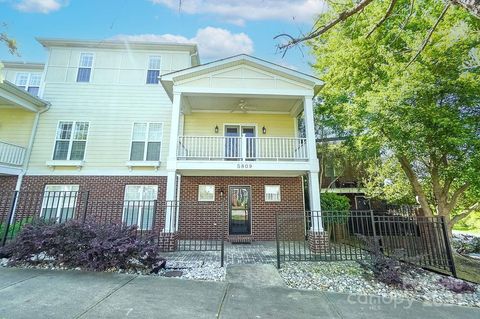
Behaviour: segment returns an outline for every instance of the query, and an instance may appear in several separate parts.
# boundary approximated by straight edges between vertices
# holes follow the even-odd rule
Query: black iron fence
[[[276,221],[277,261],[279,267],[281,262],[290,261],[318,261],[359,260],[372,258],[369,243],[373,242],[378,243],[382,253],[388,256],[393,256],[417,265],[456,274],[445,221],[438,217],[417,217],[400,214],[375,213],[371,211],[359,211],[305,212],[277,214]],[[137,235],[154,237],[161,243],[166,234],[174,234],[174,250],[187,251],[221,251],[221,264],[224,259],[224,241],[228,232],[227,204],[225,199],[213,202],[187,202],[147,200],[100,200],[92,198],[88,192],[70,191],[30,192],[18,192],[0,192],[0,246],[4,244],[16,236],[23,227],[38,218],[59,223],[71,220],[104,224],[109,223],[125,226],[137,225]]]
[[[372,255],[372,243],[377,243],[381,253],[419,266],[449,273],[456,275],[454,262],[444,219],[440,217],[421,217],[388,215],[371,211],[325,211],[323,212],[305,212],[278,214],[276,219],[277,245],[277,266],[286,261],[325,261],[358,260],[370,259]]]
[[[101,224],[114,224],[124,226],[137,226],[136,232],[137,236],[148,236],[159,240],[166,233],[175,233],[176,250],[191,251],[221,251],[221,262],[223,266],[224,250],[224,241],[227,228],[225,221],[226,216],[225,212],[226,206],[225,201],[209,202],[184,202],[148,200],[127,200],[119,201],[91,199],[88,192],[70,191],[21,192],[15,191],[13,192],[0,192],[0,245],[3,246],[7,242],[15,237],[24,226],[38,219],[61,223],[70,220],[76,220]]]

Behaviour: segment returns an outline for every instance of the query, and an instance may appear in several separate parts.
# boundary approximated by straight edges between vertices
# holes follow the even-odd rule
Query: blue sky
[[[4,45],[0,47],[0,60],[44,61],[46,56],[44,49],[35,41],[35,37],[90,39],[130,38],[137,40],[191,42],[198,42],[201,61],[206,62],[240,53],[246,53],[312,74],[308,63],[313,60],[305,47],[302,52],[298,49],[290,50],[284,58],[276,50],[274,36],[281,33],[297,35],[310,29],[315,15],[325,10],[325,4],[320,0],[182,0],[182,7],[179,13],[179,0],[0,0],[0,23],[5,23],[0,32],[6,32],[18,42],[21,57],[17,58],[10,55]]]

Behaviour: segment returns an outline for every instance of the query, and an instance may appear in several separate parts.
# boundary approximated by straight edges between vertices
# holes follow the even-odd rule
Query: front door
[[[251,230],[251,191],[250,186],[229,186],[229,206],[230,210],[229,215],[229,233],[232,235],[250,234]]]

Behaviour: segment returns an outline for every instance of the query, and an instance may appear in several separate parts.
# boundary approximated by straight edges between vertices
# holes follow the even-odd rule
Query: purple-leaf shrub
[[[468,283],[468,282],[450,277],[443,277],[439,279],[438,283],[450,291],[457,293],[472,293],[476,290],[474,285]]]
[[[357,236],[365,243],[366,249],[370,254],[370,260],[364,262],[360,262],[360,265],[364,268],[372,271],[376,279],[388,285],[406,288],[412,288],[407,285],[405,285],[402,276],[404,266],[396,256],[385,256],[381,250],[379,243],[375,240],[362,235]]]
[[[165,259],[159,256],[158,247],[152,238],[144,237],[137,237],[135,226],[129,227],[123,227],[113,224],[82,223],[77,221],[69,221],[65,223],[51,224],[39,221],[24,227],[15,240],[10,243],[4,249],[10,256],[10,264],[14,265],[23,263],[36,264],[47,261],[55,266],[62,266],[72,268],[79,268],[96,271],[115,270],[130,270],[151,269]]]

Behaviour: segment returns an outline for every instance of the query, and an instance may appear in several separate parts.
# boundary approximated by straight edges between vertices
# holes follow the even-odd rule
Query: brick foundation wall
[[[228,237],[228,205],[226,199],[224,203],[221,202],[220,190],[224,190],[225,197],[228,197],[228,186],[233,186],[238,185],[251,187],[251,234],[254,240],[258,241],[265,240],[275,240],[275,234],[276,230],[275,226],[277,213],[300,213],[304,211],[302,181],[301,177],[240,177],[218,176],[182,176],[181,183],[181,191],[180,196],[181,202],[193,203],[198,202],[198,185],[204,184],[211,185],[215,185],[215,203],[211,203],[212,207],[216,207],[223,204],[225,211],[225,233]],[[217,224],[221,222],[221,216],[217,212],[214,217],[208,218],[207,215],[197,211],[193,209],[183,209],[180,213],[179,229],[180,237],[184,234],[189,234],[201,238],[213,238],[218,235],[219,228]],[[265,185],[280,185],[281,191],[281,202],[265,202]]]
[[[43,193],[47,184],[68,184],[79,185],[79,193],[76,200],[75,209],[75,218],[81,218],[85,215],[88,220],[117,223],[121,225],[124,205],[124,193],[126,185],[157,185],[158,189],[157,206],[155,211],[154,222],[152,233],[157,234],[163,229],[165,214],[165,198],[167,178],[164,176],[25,176],[22,183],[20,195],[17,206],[16,215],[16,219],[40,215]],[[86,191],[89,191],[88,198],[88,202],[86,196]]]
[[[10,176],[0,176],[0,193],[14,191],[17,181],[17,176],[12,176],[8,175]]]
[[[72,184],[79,185],[79,191],[90,191],[89,196],[90,200],[120,201],[124,200],[125,185],[158,185],[158,201],[165,201],[166,184],[167,178],[164,176],[56,176],[50,175],[48,176],[25,176],[22,183],[21,190],[32,192],[43,192],[46,184]]]
[[[17,180],[17,176],[0,176],[0,224],[3,223],[10,209],[12,202],[13,190],[14,192]]]

